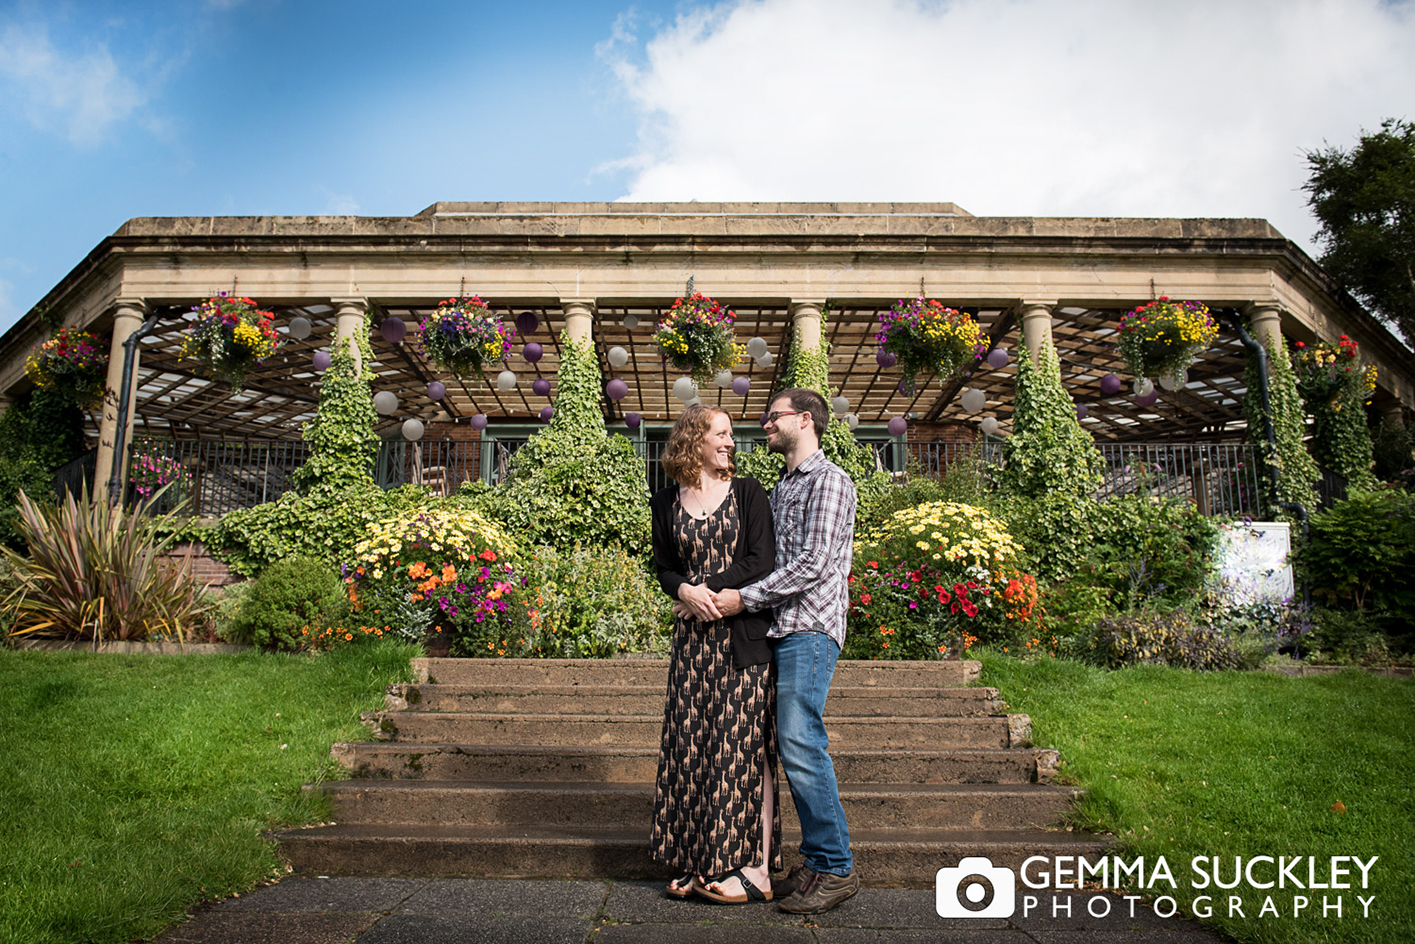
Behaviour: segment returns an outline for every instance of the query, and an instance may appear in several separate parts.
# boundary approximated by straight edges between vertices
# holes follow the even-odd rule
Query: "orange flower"
[[[483,560],[494,562],[497,558],[496,554],[492,549],[488,548],[478,555]]]
[[[424,577],[428,575],[429,571],[425,563],[420,560],[409,566],[408,573],[409,577],[416,580]]]
[[[457,578],[457,572],[454,566],[450,563],[443,566],[441,577],[442,581],[446,583],[453,583]]]

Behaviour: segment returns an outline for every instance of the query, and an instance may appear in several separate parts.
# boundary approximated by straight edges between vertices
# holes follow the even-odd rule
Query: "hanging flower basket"
[[[435,367],[461,377],[471,374],[481,375],[488,366],[506,361],[511,355],[515,327],[502,322],[481,297],[473,296],[459,300],[454,298],[443,301],[420,324],[419,350]]]
[[[888,311],[879,313],[880,328],[874,336],[882,352],[894,354],[908,386],[912,386],[916,377],[922,373],[936,373],[942,383],[953,377],[982,357],[988,347],[979,325],[970,315],[934,300],[921,296],[908,300],[900,300]]]
[[[1175,302],[1163,297],[1132,310],[1120,318],[1117,349],[1135,378],[1173,378],[1185,371],[1198,355],[1209,346],[1218,334],[1218,326],[1205,304],[1193,301]]]
[[[1308,406],[1326,403],[1335,404],[1346,395],[1363,403],[1369,399],[1375,388],[1377,372],[1375,366],[1363,366],[1359,360],[1359,345],[1346,335],[1341,335],[1336,345],[1322,342],[1310,347],[1301,342],[1295,344],[1295,364],[1298,393]]]
[[[26,361],[26,373],[37,387],[54,391],[83,408],[95,407],[103,398],[108,359],[103,346],[93,334],[70,328],[63,328],[50,340],[35,348]]]
[[[198,315],[196,322],[186,333],[182,346],[182,357],[197,361],[217,380],[229,383],[237,394],[243,389],[247,373],[276,350],[278,339],[271,312],[260,310],[251,299],[222,295],[206,299],[193,309]]]
[[[701,293],[693,293],[690,297],[676,299],[660,320],[652,338],[662,357],[676,369],[688,374],[704,385],[721,371],[734,369],[746,355],[745,346],[736,342],[734,329],[735,313]]]

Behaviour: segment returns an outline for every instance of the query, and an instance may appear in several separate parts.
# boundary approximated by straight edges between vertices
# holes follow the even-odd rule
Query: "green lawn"
[[[332,741],[366,738],[357,712],[378,706],[385,684],[406,678],[414,648],[383,644],[312,657],[251,654],[207,656],[132,656],[0,651],[0,867],[0,942],[123,942],[154,935],[200,901],[245,890],[280,870],[278,859],[260,833],[270,827],[319,822],[328,808],[300,793],[303,782],[339,775],[327,755]]]
[[[1218,907],[1210,923],[1244,942],[1411,942],[1415,936],[1415,682],[1373,677],[1357,671],[1298,679],[1270,673],[1199,673],[1146,665],[1111,673],[1060,660],[1029,663],[984,650],[982,684],[1000,687],[1012,711],[1031,715],[1037,744],[1060,749],[1065,776],[1088,789],[1076,817],[1087,828],[1115,833],[1124,858],[1165,856],[1181,888],[1150,893],[1175,895],[1184,911],[1196,895],[1211,894]],[[1236,856],[1377,856],[1370,891],[1346,890],[1342,918],[1321,916],[1323,890],[1188,889],[1191,859],[1196,856],[1220,856],[1227,875]],[[1246,920],[1223,916],[1229,895],[1242,894]],[[1283,916],[1256,918],[1269,893]],[[1299,919],[1292,917],[1294,892],[1313,902]],[[1369,920],[1361,918],[1356,894],[1375,897]]]

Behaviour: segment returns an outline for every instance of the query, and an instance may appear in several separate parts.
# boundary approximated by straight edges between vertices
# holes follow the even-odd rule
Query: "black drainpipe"
[[[114,445],[114,457],[108,485],[109,501],[115,504],[121,501],[123,474],[126,464],[126,427],[134,363],[138,343],[154,330],[161,315],[155,311],[146,321],[123,342],[124,356],[121,386],[118,392],[117,417]]]

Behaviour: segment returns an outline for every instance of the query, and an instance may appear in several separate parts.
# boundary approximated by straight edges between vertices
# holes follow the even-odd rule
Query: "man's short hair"
[[[827,429],[830,415],[828,406],[824,398],[815,390],[800,388],[790,388],[774,394],[769,402],[768,411],[771,405],[782,399],[788,399],[793,410],[810,413],[818,440],[823,438]]]

